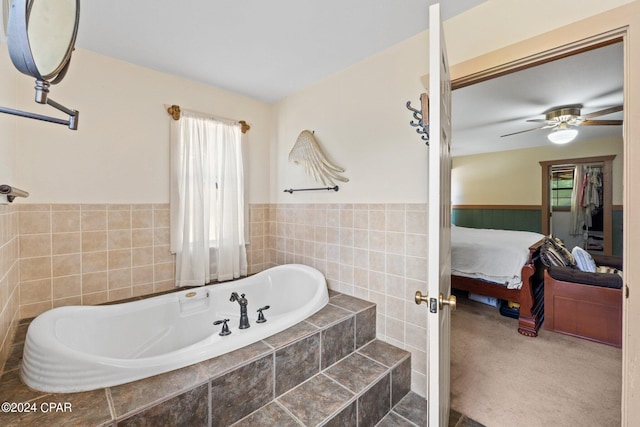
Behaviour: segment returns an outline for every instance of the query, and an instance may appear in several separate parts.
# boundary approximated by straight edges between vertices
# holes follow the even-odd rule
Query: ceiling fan
[[[549,141],[560,144],[569,142],[575,138],[578,131],[574,127],[583,126],[616,125],[622,125],[624,120],[591,120],[595,118],[624,110],[622,105],[614,106],[598,111],[583,115],[581,115],[581,105],[571,105],[552,109],[545,112],[545,119],[535,119],[527,120],[527,122],[541,122],[545,123],[544,125],[534,128],[507,134],[500,136],[504,137],[542,129],[552,129],[548,136]]]

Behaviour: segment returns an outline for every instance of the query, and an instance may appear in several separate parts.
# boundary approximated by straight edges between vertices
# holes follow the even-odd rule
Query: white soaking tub
[[[329,300],[325,277],[314,268],[295,263],[272,268],[244,279],[171,293],[138,301],[104,306],[71,306],[52,309],[35,318],[29,327],[25,341],[21,377],[28,386],[46,392],[78,392],[126,383],[200,362],[258,341],[296,324],[324,307]],[[240,303],[229,301],[232,292],[246,295],[250,328],[239,329]],[[227,319],[231,335],[219,336],[223,325],[212,325],[215,320]],[[266,322],[257,324],[258,315],[257,310],[267,305],[271,307],[263,311]]]

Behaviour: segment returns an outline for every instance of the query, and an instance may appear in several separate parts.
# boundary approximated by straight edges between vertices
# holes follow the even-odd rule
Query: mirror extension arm
[[[63,112],[69,116],[68,120],[28,112],[0,106],[0,112],[17,116],[40,120],[42,121],[66,125],[72,130],[77,130],[78,126],[79,111],[70,109],[47,97],[48,92],[49,82],[37,81],[36,84],[36,102],[42,104],[47,104]]]

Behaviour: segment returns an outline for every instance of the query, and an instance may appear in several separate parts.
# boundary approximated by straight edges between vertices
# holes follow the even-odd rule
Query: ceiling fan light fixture
[[[565,144],[570,142],[575,139],[578,133],[578,129],[571,129],[566,127],[559,127],[553,131],[548,134],[547,137],[549,141],[555,144]]]

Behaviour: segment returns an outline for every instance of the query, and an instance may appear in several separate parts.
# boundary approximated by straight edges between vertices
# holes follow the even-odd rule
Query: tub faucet
[[[247,307],[248,301],[245,297],[245,294],[238,295],[237,292],[232,292],[230,299],[231,302],[237,301],[240,306],[240,316],[239,329],[245,329],[250,327],[249,321],[247,313]]]

